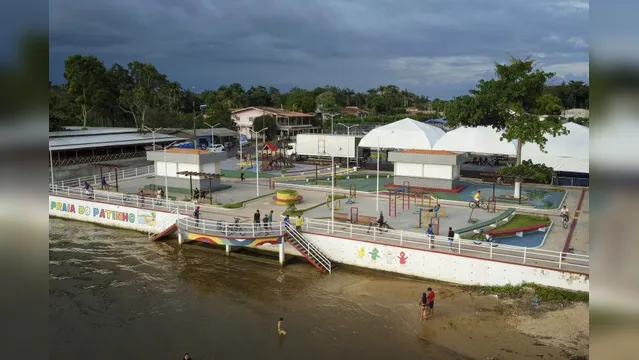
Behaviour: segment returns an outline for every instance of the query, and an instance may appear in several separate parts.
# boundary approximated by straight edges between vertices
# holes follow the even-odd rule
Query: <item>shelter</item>
[[[407,118],[373,129],[363,137],[359,144],[359,147],[369,148],[398,149],[431,150],[433,145],[446,133],[442,129],[408,118]]]
[[[552,167],[557,172],[589,173],[589,128],[570,122],[564,125],[569,130],[569,134],[561,136],[548,138],[545,147],[545,152],[542,152],[537,144],[531,143],[524,144],[522,151],[522,160],[531,160],[535,163],[542,163]]]
[[[503,132],[498,131],[491,127],[483,126],[481,127],[461,127],[448,132],[439,139],[434,145],[433,149],[464,153],[489,154],[495,154],[512,156],[516,156],[516,141],[512,141],[500,140]]]

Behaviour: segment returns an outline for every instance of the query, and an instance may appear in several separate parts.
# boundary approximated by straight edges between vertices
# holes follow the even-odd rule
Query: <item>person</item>
[[[564,205],[561,210],[561,212],[560,214],[563,219],[565,219],[565,221],[569,221],[570,215],[570,213],[566,206]]]
[[[380,227],[381,227],[384,222],[384,218],[383,213],[381,210],[379,216],[377,223],[379,228]]]
[[[162,193],[160,189],[159,188],[156,192],[156,204],[158,204],[158,206],[161,202],[162,197]]]
[[[94,197],[94,189],[89,185],[86,191],[87,195],[88,195],[89,199],[93,199]]]
[[[426,293],[423,293],[418,305],[420,310],[420,320],[422,320],[422,321],[426,319],[427,309],[428,300],[427,295]]]
[[[439,203],[433,208],[428,210],[428,212],[433,212],[437,213],[440,209],[441,207]]]
[[[296,229],[298,232],[302,230],[303,219],[302,218],[300,215],[298,215],[296,221]]]
[[[192,360],[191,356],[187,353],[186,352],[183,358],[183,360]]]
[[[199,198],[199,189],[196,187],[193,191],[193,200],[196,204]]]
[[[194,211],[193,213],[193,217],[195,220],[195,228],[199,228],[200,208],[200,206],[197,206]]]
[[[241,182],[244,182],[245,180],[244,169],[243,165],[240,170],[240,178]]]
[[[448,235],[448,240],[451,252],[453,250],[452,245],[453,247],[453,242],[455,233],[454,232],[452,228],[453,227],[449,227],[447,237]]]
[[[103,176],[101,180],[101,189],[104,190],[109,190],[110,188],[104,176]]]
[[[290,227],[290,219],[289,215],[286,215],[284,219],[284,224],[286,229],[289,225]]]
[[[284,336],[288,333],[284,330],[283,323],[284,319],[281,317],[280,317],[277,323],[277,330],[279,335],[282,336]]]
[[[256,230],[259,228],[260,223],[261,219],[260,212],[261,211],[257,210],[256,211],[254,214],[254,222]]]
[[[141,189],[139,193],[140,205],[143,206],[144,206],[144,201],[145,197],[143,189],[142,191]]]
[[[427,299],[427,318],[433,317],[435,293],[430,286],[427,290],[428,294]]]
[[[268,230],[268,214],[265,214],[262,220],[263,222],[263,226],[265,231]]]
[[[272,229],[273,213],[275,212],[272,210],[271,209],[268,215],[268,228],[271,229]]]
[[[164,198],[165,197],[165,193],[164,188],[161,188],[160,190],[160,194],[161,198]]]
[[[434,244],[435,236],[434,231],[432,227],[432,224],[429,224],[426,232],[431,244],[431,247],[434,246],[433,242]]]
[[[482,198],[481,193],[482,192],[478,190],[474,195],[474,200],[477,206],[479,207],[481,198]]]

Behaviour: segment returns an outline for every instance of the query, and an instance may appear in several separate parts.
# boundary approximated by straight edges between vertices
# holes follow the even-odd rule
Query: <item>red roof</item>
[[[275,145],[271,142],[267,142],[262,149],[263,150],[268,150],[272,152],[276,152],[278,150],[276,145]]]
[[[315,115],[298,112],[285,110],[284,109],[269,107],[255,106],[257,107],[249,107],[233,111],[232,114],[236,114],[242,112],[250,110],[261,110],[272,115],[284,117],[314,117]]]

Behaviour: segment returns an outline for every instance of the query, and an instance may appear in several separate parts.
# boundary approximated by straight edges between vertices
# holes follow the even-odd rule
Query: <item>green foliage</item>
[[[470,90],[470,94],[456,98],[446,108],[446,118],[450,127],[464,126],[489,126],[504,132],[503,138],[507,141],[518,140],[517,159],[519,164],[521,160],[521,147],[526,143],[536,143],[543,152],[547,140],[545,135],[558,136],[568,133],[558,117],[562,109],[561,100],[550,93],[545,92],[548,80],[552,78],[555,74],[537,69],[534,61],[528,58],[523,60],[512,57],[509,64],[496,64],[496,79],[478,81],[476,89]],[[549,116],[542,120],[539,115],[556,115]]]
[[[578,302],[582,302],[587,303],[589,300],[589,293],[572,291],[538,285],[533,283],[523,283],[520,285],[512,285],[510,284],[502,286],[462,286],[460,287],[466,290],[484,295],[498,295],[509,298],[521,298],[526,293],[531,291],[543,302],[557,303]]]
[[[514,177],[519,180],[524,179],[530,180],[532,182],[543,184],[549,184],[551,183],[554,171],[552,167],[549,167],[544,164],[535,164],[530,160],[524,160],[520,165],[509,167],[504,167],[497,169],[496,173],[501,176],[508,177]]]
[[[275,117],[268,115],[262,115],[264,116],[259,116],[255,118],[253,123],[254,131],[258,132],[265,128],[269,128],[265,131],[268,139],[275,139],[277,132],[277,123]]]
[[[281,189],[276,191],[277,194],[296,195],[298,194],[298,192],[297,190],[289,189]]]

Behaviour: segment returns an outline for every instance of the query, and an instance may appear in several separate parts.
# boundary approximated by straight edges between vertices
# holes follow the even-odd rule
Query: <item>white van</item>
[[[214,144],[213,146],[208,148],[207,150],[213,152],[221,152],[225,151],[225,149],[224,145],[220,144]]]

